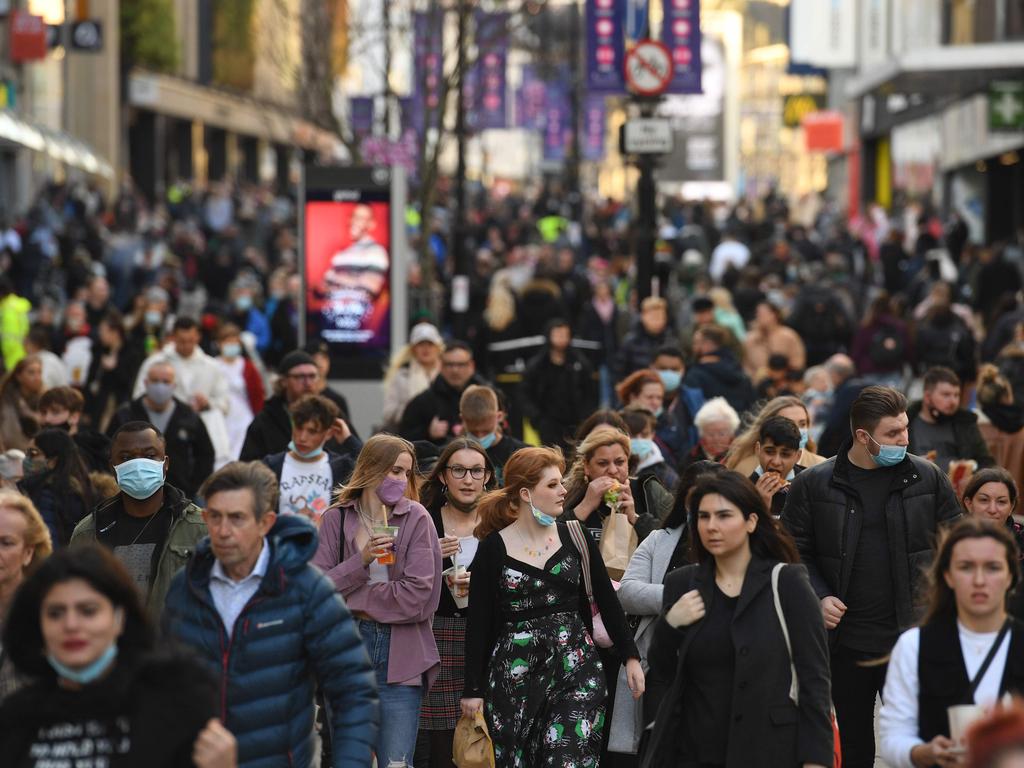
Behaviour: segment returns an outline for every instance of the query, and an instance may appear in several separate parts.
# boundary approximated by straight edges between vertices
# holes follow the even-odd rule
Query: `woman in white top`
[[[441,355],[444,350],[443,340],[437,328],[428,322],[421,322],[414,326],[410,333],[409,342],[393,359],[384,379],[384,400],[382,414],[385,425],[397,425],[408,402],[429,387],[441,369]]]
[[[947,708],[957,705],[977,705],[987,709],[1009,692],[1024,692],[1024,626],[1007,615],[1006,597],[1020,579],[1016,543],[1005,527],[973,518],[963,518],[943,537],[931,569],[931,596],[924,623],[902,634],[894,647],[887,674],[880,719],[881,754],[892,768],[963,765],[963,744],[953,742]]]
[[[228,410],[225,420],[230,461],[239,457],[248,429],[256,413],[262,410],[265,394],[262,379],[254,364],[244,355],[240,329],[234,324],[226,323],[218,330],[217,339],[220,353],[216,360],[228,385]]]

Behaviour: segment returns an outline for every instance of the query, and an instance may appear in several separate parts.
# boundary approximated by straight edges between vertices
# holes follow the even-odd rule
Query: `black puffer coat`
[[[802,563],[806,564],[811,582],[819,598],[834,596],[845,601],[863,517],[862,504],[857,490],[848,479],[850,464],[847,453],[853,444],[849,439],[834,458],[800,473],[792,482],[781,520],[795,539]],[[897,621],[901,633],[917,622],[926,568],[932,563],[939,526],[961,517],[961,509],[947,477],[933,463],[908,453],[896,470],[886,506],[890,561]]]

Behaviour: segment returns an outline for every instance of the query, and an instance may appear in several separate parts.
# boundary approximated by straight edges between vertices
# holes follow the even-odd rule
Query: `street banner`
[[[350,128],[355,139],[361,141],[372,133],[374,118],[374,98],[367,96],[354,96],[349,98],[349,114]]]
[[[605,96],[588,94],[584,103],[582,147],[582,158],[587,161],[599,161],[604,159],[606,115]]]
[[[437,111],[440,107],[443,72],[442,26],[443,16],[440,12],[419,12],[414,15],[414,69],[416,80],[414,84],[414,94],[411,115],[411,123],[419,136],[424,137],[428,125],[433,126],[438,123]]]
[[[565,78],[560,76],[554,81],[547,84],[546,88],[544,138],[543,157],[545,161],[560,162],[565,160],[568,152],[568,145],[571,135],[571,111],[570,106],[569,83]]]
[[[625,0],[587,0],[586,6],[587,76],[587,89],[590,93],[612,95],[625,93],[624,72],[625,46]]]
[[[666,92],[673,94],[697,94],[702,92],[701,77],[702,70],[701,53],[700,0],[664,0],[661,43],[669,50],[673,63],[673,77]]]
[[[477,130],[506,128],[508,124],[506,100],[506,73],[509,43],[508,28],[509,13],[476,12],[476,41],[478,56],[474,69],[475,81],[474,111]]]
[[[522,70],[522,79],[517,96],[516,127],[534,131],[542,131],[544,124],[544,111],[547,93],[546,84],[538,76],[534,68],[529,65],[525,65]]]

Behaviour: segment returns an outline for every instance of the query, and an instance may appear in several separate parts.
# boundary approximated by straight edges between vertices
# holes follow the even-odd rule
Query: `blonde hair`
[[[491,286],[483,315],[487,324],[492,330],[500,332],[509,327],[516,317],[516,299],[509,280],[506,275],[495,276]]]
[[[585,473],[585,464],[591,460],[596,452],[601,448],[616,445],[621,446],[628,460],[630,453],[630,438],[621,431],[611,426],[599,426],[592,431],[582,440],[577,449],[576,457],[568,473],[566,480],[567,498],[572,498],[588,484]]]
[[[489,386],[471,385],[463,393],[460,399],[459,409],[462,420],[468,424],[475,424],[497,412],[500,408],[496,393]]]
[[[413,354],[413,344],[406,344],[403,348],[398,351],[392,358],[384,378],[384,384],[387,385],[392,381],[399,370],[406,365],[415,362]],[[445,348],[444,344],[438,345],[440,353],[444,353]]]
[[[368,439],[359,453],[351,478],[348,483],[339,485],[336,490],[336,504],[354,501],[360,497],[364,489],[376,485],[386,476],[402,453],[408,453],[412,460],[413,470],[406,489],[405,497],[418,502],[418,476],[416,471],[416,455],[414,446],[409,441],[393,435],[379,434]]]
[[[725,287],[715,287],[710,289],[708,295],[716,308],[729,311],[735,311],[732,294]]]
[[[25,547],[33,550],[33,555],[29,564],[25,567],[23,572],[26,576],[33,572],[38,565],[50,555],[53,550],[50,532],[37,509],[29,498],[15,491],[9,490],[0,490],[0,508],[13,509],[25,517],[26,525],[24,536]]]
[[[481,541],[495,531],[499,531],[508,526],[518,518],[519,492],[524,488],[533,488],[539,483],[545,470],[553,466],[557,468],[560,474],[564,472],[564,460],[560,449],[549,447],[527,447],[514,452],[504,467],[505,487],[485,494],[477,505],[479,521],[474,531],[474,536]]]
[[[734,439],[724,461],[725,466],[729,469],[734,469],[741,461],[754,454],[754,446],[757,441],[761,427],[769,419],[780,414],[782,410],[792,407],[798,407],[802,409],[810,422],[810,415],[806,405],[801,399],[793,396],[780,396],[768,401],[750,422],[744,431]],[[809,440],[805,448],[813,453],[815,445]]]
[[[998,368],[990,363],[985,363],[978,369],[977,382],[977,401],[983,406],[988,406],[1002,404],[1012,399],[1013,391],[1009,382],[1000,372]]]

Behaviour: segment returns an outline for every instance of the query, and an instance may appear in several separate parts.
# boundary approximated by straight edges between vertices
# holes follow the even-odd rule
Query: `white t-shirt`
[[[909,755],[912,749],[924,741],[918,736],[919,696],[918,662],[920,643],[920,628],[912,628],[901,635],[893,649],[889,663],[880,714],[879,728],[882,758],[894,768],[914,768]],[[999,632],[977,633],[967,629],[958,620],[958,630],[961,649],[969,681],[974,679]],[[975,703],[988,708],[998,699],[1012,633],[1008,632],[979,685],[974,696]]]
[[[285,455],[280,484],[279,514],[303,514],[317,523],[330,504],[333,484],[333,475],[327,454],[323,454],[314,462],[303,462],[296,459],[289,452]]]

